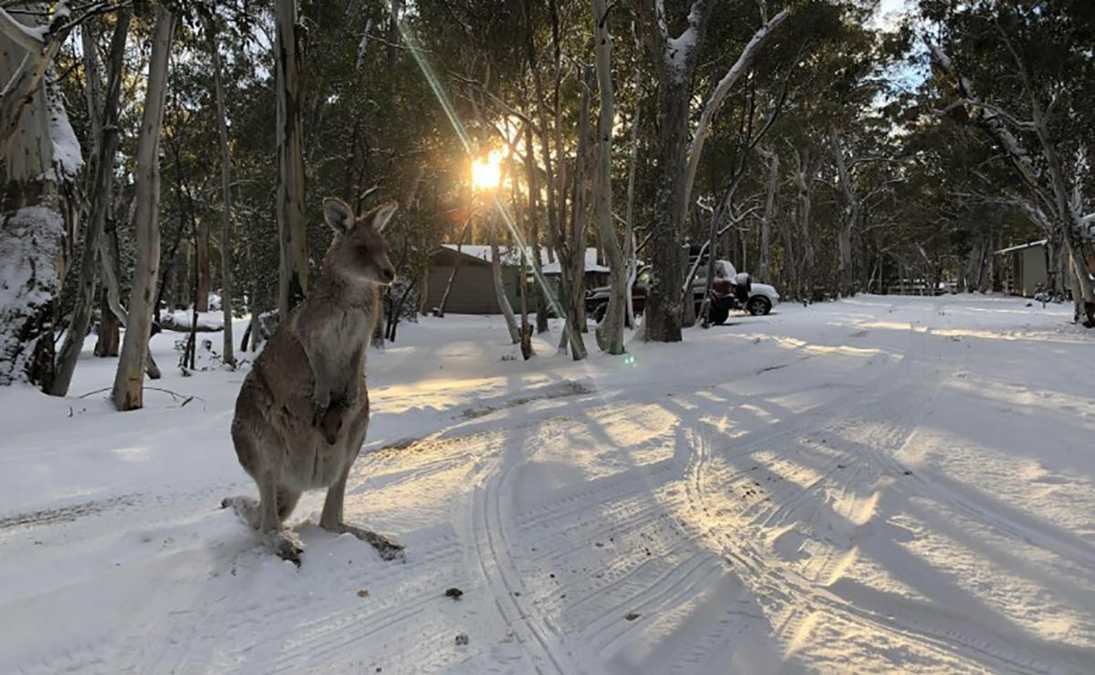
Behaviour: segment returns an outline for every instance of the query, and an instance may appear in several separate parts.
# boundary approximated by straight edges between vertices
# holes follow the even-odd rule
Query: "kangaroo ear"
[[[377,208],[372,223],[374,228],[378,233],[382,233],[394,214],[398,207],[398,203],[393,200]]]
[[[326,223],[335,231],[339,233],[344,233],[350,229],[354,222],[354,217],[351,209],[345,202],[340,199],[331,197],[323,200],[323,210]]]

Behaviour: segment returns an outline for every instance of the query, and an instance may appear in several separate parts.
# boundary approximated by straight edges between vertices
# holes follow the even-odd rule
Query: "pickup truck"
[[[753,282],[748,274],[739,274],[729,261],[717,260],[715,264],[715,279],[712,284],[711,296],[711,322],[717,324],[722,324],[733,310],[745,311],[755,316],[768,314],[781,298],[772,285]],[[590,289],[586,295],[586,314],[599,323],[603,318],[610,294],[609,286]],[[646,268],[641,270],[632,288],[632,301],[636,314],[641,314],[645,306],[650,270]],[[692,284],[692,294],[697,315],[701,308],[707,284],[706,265],[700,265]]]

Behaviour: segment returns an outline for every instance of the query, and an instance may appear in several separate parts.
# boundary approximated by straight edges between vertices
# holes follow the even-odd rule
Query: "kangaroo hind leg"
[[[321,517],[320,524],[323,529],[340,534],[347,533],[373,546],[384,560],[405,559],[404,546],[381,534],[345,523],[343,515],[344,495],[350,467],[348,465],[337,481],[329,487]]]

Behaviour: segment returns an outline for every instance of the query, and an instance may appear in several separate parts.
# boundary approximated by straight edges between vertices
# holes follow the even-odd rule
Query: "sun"
[[[490,152],[486,158],[473,160],[471,166],[472,187],[477,190],[492,190],[497,188],[501,181],[501,163],[504,155],[499,151],[495,150]]]

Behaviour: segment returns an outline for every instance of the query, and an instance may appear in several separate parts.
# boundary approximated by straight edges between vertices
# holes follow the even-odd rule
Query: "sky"
[[[915,0],[881,0],[879,7],[876,13],[875,20],[878,26],[885,28],[891,27],[896,14],[912,8],[914,4]]]

